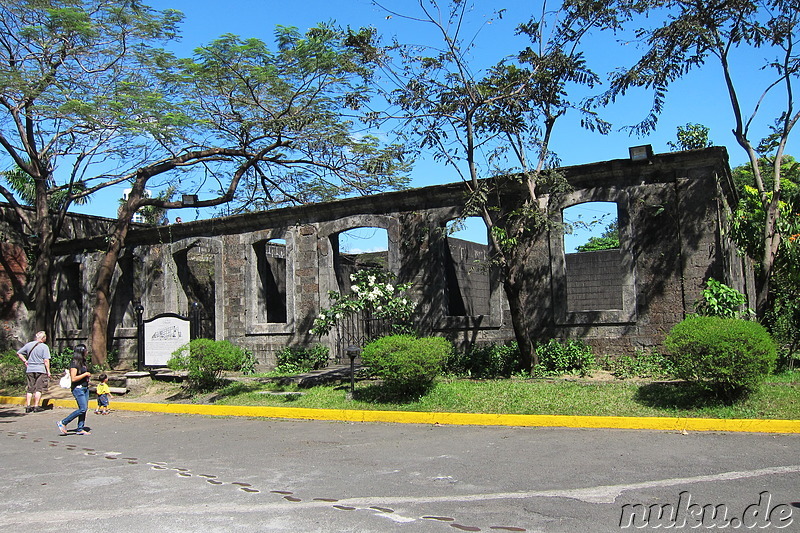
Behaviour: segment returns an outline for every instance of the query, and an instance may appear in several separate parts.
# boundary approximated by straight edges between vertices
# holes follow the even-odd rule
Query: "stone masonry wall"
[[[413,282],[410,296],[418,302],[415,324],[420,333],[446,336],[462,347],[475,343],[502,342],[515,338],[497,269],[490,266],[470,298],[475,304],[456,317],[449,313],[447,264],[454,251],[443,228],[462,212],[465,189],[458,183],[153,228],[136,227],[128,236],[126,252],[131,265],[120,269],[117,282],[129,285],[116,301],[112,313],[113,343],[126,358],[135,352],[135,305],[141,301],[147,318],[163,312],[187,313],[191,301],[176,269],[176,257],[194,248],[202,259],[208,287],[213,287],[213,335],[251,349],[265,369],[275,365],[275,352],[286,346],[323,342],[334,348],[333,336],[318,338],[308,332],[321,308],[328,305],[328,291],[337,290],[338,233],[356,227],[378,227],[388,231],[387,268],[397,276],[398,283]],[[619,251],[571,255],[564,254],[563,234],[551,229],[549,237],[535,242],[525,270],[529,279],[528,311],[537,325],[532,335],[584,339],[600,353],[617,354],[650,347],[659,347],[669,329],[687,314],[708,276],[746,288],[749,269],[736,259],[735,251],[719,228],[733,202],[726,151],[721,147],[703,150],[656,155],[649,161],[616,160],[561,169],[574,191],[548,198],[550,215],[557,224],[564,208],[586,201],[613,201],[618,205],[621,242]],[[275,238],[285,242],[286,322],[270,321],[261,306],[265,305],[258,270],[258,247]],[[89,235],[57,244],[66,258],[81,249],[84,286],[89,288],[103,237]],[[87,323],[81,331],[58,332],[61,338],[77,339],[89,336]],[[524,191],[508,188],[503,194],[524,199]],[[605,259],[579,272],[592,257]],[[91,297],[84,297],[84,305],[91,305]]]

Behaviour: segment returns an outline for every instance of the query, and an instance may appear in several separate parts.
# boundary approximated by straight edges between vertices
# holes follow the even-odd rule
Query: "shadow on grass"
[[[736,395],[721,395],[714,391],[695,383],[687,382],[659,382],[640,386],[634,397],[634,401],[645,406],[658,409],[682,409],[686,410],[729,406],[746,397],[743,392]]]
[[[376,383],[354,390],[353,399],[369,403],[382,404],[406,404],[418,401],[425,393],[425,391],[410,389],[399,389],[396,387],[390,387],[382,383]]]

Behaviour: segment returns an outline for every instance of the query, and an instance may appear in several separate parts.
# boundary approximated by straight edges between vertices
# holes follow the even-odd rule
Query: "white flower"
[[[350,279],[351,281],[355,281],[356,277],[355,279],[355,274],[351,273],[350,275]]]
[[[392,293],[394,291],[394,287],[390,284],[386,285],[386,290],[390,293]]]
[[[353,285],[355,286],[352,286],[352,291],[355,293],[360,293],[358,292],[362,289],[357,285]]]

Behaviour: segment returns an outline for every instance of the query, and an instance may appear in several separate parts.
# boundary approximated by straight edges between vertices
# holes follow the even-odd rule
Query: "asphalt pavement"
[[[726,526],[770,531],[800,531],[800,434],[476,426],[299,420],[120,411],[104,416],[88,414],[89,436],[60,435],[55,424],[71,410],[63,407],[27,415],[20,405],[0,405],[0,495],[0,531],[171,532],[285,531],[290,532],[426,532],[479,531],[605,532],[626,529],[684,529]]]

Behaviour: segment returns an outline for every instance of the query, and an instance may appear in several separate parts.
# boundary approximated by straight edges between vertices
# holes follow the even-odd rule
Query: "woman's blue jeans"
[[[88,408],[89,387],[79,386],[72,389],[72,393],[78,404],[78,408],[65,418],[62,420],[62,424],[66,426],[69,422],[78,417],[78,423],[77,430],[79,431],[83,429]]]

